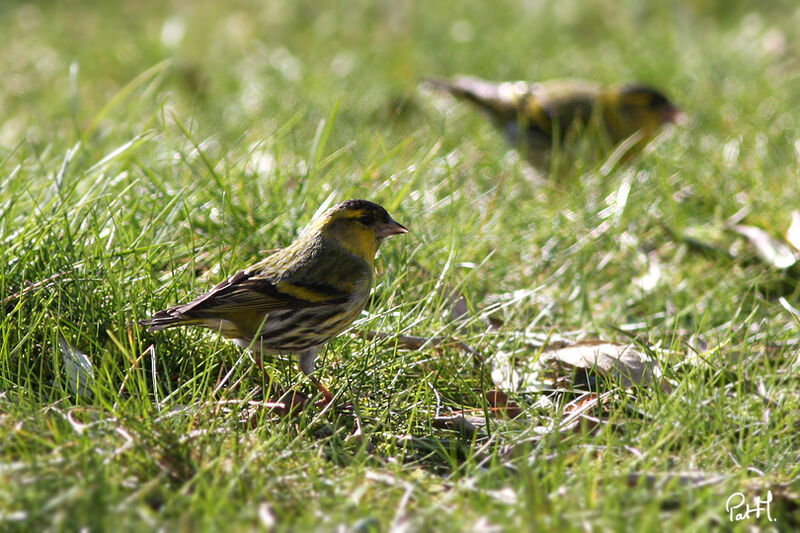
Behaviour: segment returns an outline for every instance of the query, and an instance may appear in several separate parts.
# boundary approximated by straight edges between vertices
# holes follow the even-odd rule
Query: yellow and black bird
[[[293,243],[250,267],[235,274],[192,301],[157,312],[152,318],[139,322],[151,331],[180,326],[199,326],[211,329],[234,341],[239,346],[252,349],[260,367],[262,353],[298,354],[300,368],[322,392],[327,404],[333,396],[313,375],[315,358],[322,345],[346,329],[360,314],[367,302],[373,279],[373,262],[380,244],[386,237],[409,232],[404,226],[394,220],[382,206],[366,200],[352,199],[334,206],[312,222]]]
[[[451,80],[430,79],[426,81],[434,88],[447,91],[457,98],[469,101],[485,112],[513,146],[519,149],[532,165],[545,170],[549,167],[553,149],[557,146],[568,148],[575,140],[575,135],[595,121],[607,139],[609,149],[628,139],[632,140],[626,158],[637,152],[667,123],[681,123],[685,115],[660,91],[644,84],[629,83],[608,87],[590,81],[575,79],[552,80],[537,83],[521,82],[492,82],[472,77],[461,76]]]

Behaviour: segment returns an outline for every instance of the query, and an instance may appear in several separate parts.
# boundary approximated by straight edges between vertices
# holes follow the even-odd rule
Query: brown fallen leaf
[[[449,303],[452,307],[450,315],[451,320],[455,322],[466,316],[469,312],[468,304],[465,296],[459,289],[444,285],[439,289],[440,296],[443,296]]]
[[[553,378],[563,377],[564,371],[573,371],[577,370],[592,371],[604,378],[617,382],[627,389],[633,386],[648,386],[652,384],[658,384],[664,392],[670,393],[672,387],[663,377],[662,371],[657,361],[644,354],[633,345],[594,340],[581,342],[562,348],[543,352],[538,361],[543,373],[547,373]]]
[[[595,393],[586,393],[566,404],[563,409],[563,413],[567,415],[574,413],[584,413],[588,410],[600,405],[600,397]],[[604,404],[609,397],[609,394],[607,393],[603,396]]]
[[[485,397],[490,407],[494,408],[493,411],[499,413],[507,415],[510,418],[515,418],[522,413],[522,409],[515,403],[509,400],[508,394],[501,390],[494,389],[486,392]]]
[[[600,395],[588,392],[571,401],[564,406],[562,412],[563,418],[553,425],[554,430],[562,432],[579,431],[579,425],[581,421],[590,421],[593,428],[600,425],[604,422],[598,418],[589,414],[599,409],[609,401],[612,391],[608,391]]]
[[[563,411],[564,417],[561,422],[560,428],[561,432],[570,431],[577,433],[585,432],[592,433],[608,423],[606,419],[591,415],[591,411],[600,410],[601,406],[607,403],[611,393],[607,392],[599,396],[594,393],[587,393],[579,397],[565,405]]]

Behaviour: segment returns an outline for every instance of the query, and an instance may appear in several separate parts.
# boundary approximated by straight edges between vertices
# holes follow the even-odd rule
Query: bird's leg
[[[255,363],[262,372],[267,380],[263,389],[264,405],[274,412],[280,415],[286,415],[303,410],[308,406],[308,398],[304,395],[294,390],[290,391],[283,388],[271,381],[270,377],[264,368],[262,358],[258,356],[254,358]]]
[[[323,399],[315,404],[316,407],[324,408],[332,402],[333,396],[330,392],[317,378],[313,376],[315,359],[320,347],[318,346],[309,349],[299,354],[299,365],[302,371],[323,395]]]
[[[323,408],[330,404],[333,400],[333,396],[329,390],[314,376],[308,376],[309,380],[314,384],[323,395],[323,400],[315,403],[315,407]]]

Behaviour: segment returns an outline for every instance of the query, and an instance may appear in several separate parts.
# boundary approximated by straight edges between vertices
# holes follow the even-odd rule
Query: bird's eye
[[[373,224],[373,217],[369,215],[365,215],[361,217],[360,216],[359,221],[361,223],[368,226]]]
[[[665,97],[661,95],[657,95],[652,98],[651,105],[654,107],[662,108],[663,107],[669,106],[669,102],[666,97]]]

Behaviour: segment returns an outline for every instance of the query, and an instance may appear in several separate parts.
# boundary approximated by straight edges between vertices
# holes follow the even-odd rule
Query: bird
[[[155,313],[151,318],[139,321],[151,332],[181,326],[198,326],[210,329],[233,341],[238,346],[252,350],[256,364],[263,370],[262,354],[293,354],[298,356],[300,368],[325,398],[318,405],[327,405],[334,397],[313,374],[316,355],[325,343],[345,330],[358,317],[368,301],[373,280],[374,260],[380,245],[386,237],[408,233],[408,229],[392,218],[384,207],[364,199],[351,199],[334,206],[312,221],[302,233],[288,246],[245,269],[237,272],[193,300]]]
[[[511,145],[519,149],[532,166],[546,171],[549,167],[554,146],[568,147],[575,144],[576,134],[596,120],[609,141],[603,152],[630,138],[632,142],[624,157],[629,157],[641,150],[665,123],[684,123],[685,116],[661,91],[643,83],[631,82],[611,86],[580,79],[557,79],[539,82],[494,82],[468,76],[459,76],[451,80],[431,78],[426,80],[427,85],[435,89],[446,91],[456,98],[468,101],[485,112]]]

